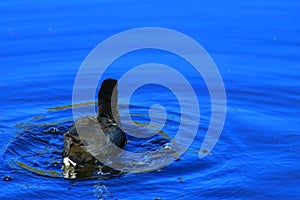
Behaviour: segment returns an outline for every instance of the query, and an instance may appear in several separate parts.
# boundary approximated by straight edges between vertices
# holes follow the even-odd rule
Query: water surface
[[[190,2],[174,1],[91,1],[87,3],[82,1],[63,2],[59,1],[44,2],[32,0],[26,2],[18,1],[4,1],[0,3],[0,41],[1,47],[0,86],[1,90],[0,113],[0,142],[1,150],[0,177],[8,176],[13,177],[11,181],[0,180],[0,198],[21,199],[153,199],[157,198],[168,199],[300,199],[299,189],[300,184],[299,164],[300,156],[299,93],[300,89],[299,58],[300,4],[296,1],[255,1],[247,2],[225,1],[194,1]],[[198,159],[198,152],[209,124],[210,116],[210,99],[205,85],[193,72],[187,62],[169,53],[157,51],[142,51],[127,55],[114,62],[102,79],[109,77],[119,78],[128,69],[139,64],[154,62],[168,64],[181,72],[190,81],[197,94],[201,110],[200,128],[192,145],[186,153],[178,160],[162,170],[138,174],[131,173],[99,180],[95,179],[80,181],[63,179],[61,175],[61,153],[63,145],[62,135],[72,123],[72,89],[76,74],[82,61],[93,48],[106,38],[125,30],[145,26],[156,26],[174,29],[192,37],[204,47],[214,60],[223,78],[227,96],[227,109],[226,122],[220,139],[210,155],[203,159]],[[141,125],[149,122],[148,111],[150,106],[158,102],[166,107],[169,120],[159,136],[172,136],[178,129],[180,118],[180,110],[175,96],[164,88],[151,85],[140,89],[132,98],[130,105],[134,120]],[[160,143],[156,139],[146,142],[148,150]],[[145,141],[135,141],[128,148],[139,148]],[[122,97],[120,97],[120,114],[124,114],[122,107]],[[140,78],[148,75],[146,71]],[[125,126],[132,126],[124,121]]]

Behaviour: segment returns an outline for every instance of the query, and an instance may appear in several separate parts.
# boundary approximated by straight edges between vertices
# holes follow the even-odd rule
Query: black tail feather
[[[107,79],[102,82],[102,84],[100,90],[98,94],[98,117],[109,118],[116,119],[114,120],[118,123],[120,122],[119,118],[118,105],[118,95],[117,84],[117,80],[113,79]]]

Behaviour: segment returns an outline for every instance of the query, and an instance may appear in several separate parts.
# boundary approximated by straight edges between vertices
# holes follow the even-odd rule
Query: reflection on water
[[[59,111],[67,109],[70,109],[74,107],[79,107],[83,106],[96,105],[96,102],[85,102],[83,103],[73,104],[61,106],[51,107],[52,108],[47,108],[48,111]]]

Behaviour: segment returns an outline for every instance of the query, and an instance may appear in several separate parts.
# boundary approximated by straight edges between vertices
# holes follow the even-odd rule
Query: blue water
[[[0,198],[19,199],[163,199],[300,199],[299,187],[300,183],[300,126],[299,122],[300,110],[300,75],[298,71],[300,62],[300,2],[291,0],[283,1],[276,0],[256,1],[194,1],[190,2],[178,1],[87,1],[18,1],[1,1],[0,6],[0,77],[0,142],[1,152],[0,175]],[[224,81],[227,98],[227,110],[225,124],[219,141],[209,156],[199,160],[198,152],[209,124],[211,111],[209,96],[204,83],[195,78],[193,71],[189,70],[189,64],[180,58],[165,52],[147,50],[128,55],[115,62],[102,79],[109,77],[119,78],[124,73],[113,66],[122,66],[124,70],[142,63],[155,62],[167,64],[179,70],[190,81],[197,94],[201,109],[200,127],[192,145],[180,159],[165,168],[154,172],[125,174],[104,179],[68,180],[62,178],[61,161],[61,153],[63,149],[63,134],[73,122],[71,109],[73,85],[78,70],[82,62],[91,50],[102,41],[113,35],[126,30],[145,26],[170,28],[188,35],[201,44],[207,51],[215,62]],[[154,85],[148,85],[139,89],[132,98],[130,104],[134,120],[141,124],[149,122],[147,115],[149,107],[156,102],[165,106],[169,116],[167,123],[162,132],[171,138],[179,127],[180,111],[176,97],[165,88]],[[141,142],[132,142],[128,148],[138,149]],[[120,96],[120,112],[122,117],[124,103]],[[11,181],[1,180],[6,176],[12,177]],[[150,147],[158,143],[151,140]],[[146,71],[139,79],[148,75]],[[124,126],[131,126],[124,121]]]

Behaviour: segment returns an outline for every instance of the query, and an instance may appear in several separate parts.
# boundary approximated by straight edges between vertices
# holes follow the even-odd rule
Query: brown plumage
[[[117,81],[113,79],[105,79],[102,84],[98,96],[98,115],[94,117],[85,117],[76,121],[71,127],[69,131],[64,134],[64,143],[63,160],[64,166],[63,166],[65,178],[77,178],[83,176],[88,176],[91,174],[80,174],[81,171],[86,171],[85,168],[89,169],[87,173],[91,171],[90,167],[94,167],[96,169],[103,167],[101,160],[105,160],[107,158],[116,156],[127,143],[126,134],[121,128],[118,111],[117,98]],[[96,158],[102,158],[100,160]]]

